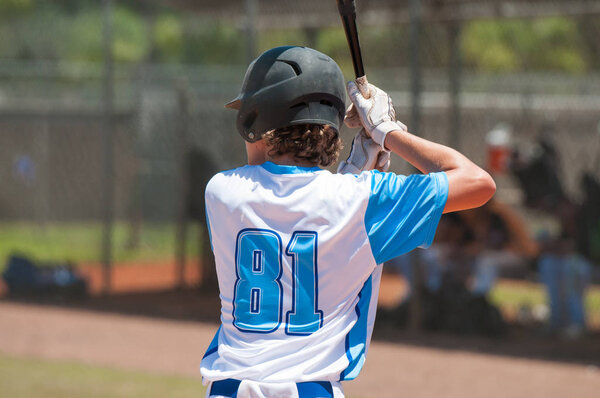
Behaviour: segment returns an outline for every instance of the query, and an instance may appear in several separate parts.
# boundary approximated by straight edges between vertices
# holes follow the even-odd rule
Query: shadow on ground
[[[497,338],[436,332],[414,332],[399,328],[387,319],[377,320],[373,336],[374,340],[435,349],[455,351],[464,351],[485,354],[589,365],[600,366],[600,333],[596,332],[571,340],[558,336],[545,334],[542,330],[509,324],[506,335]],[[187,289],[167,289],[74,298],[57,297],[31,298],[6,297],[1,300],[8,301],[86,310],[90,311],[114,313],[180,320],[184,321],[217,323],[219,319],[219,297],[212,291],[203,291],[199,289],[185,288]]]
[[[98,295],[75,298],[71,297],[3,297],[4,301],[69,308],[92,311],[161,318],[186,321],[210,322],[214,323],[219,322],[219,314],[220,302],[217,294],[213,292],[204,292],[198,289],[190,288],[182,289],[167,289],[143,291],[114,293],[106,295]]]

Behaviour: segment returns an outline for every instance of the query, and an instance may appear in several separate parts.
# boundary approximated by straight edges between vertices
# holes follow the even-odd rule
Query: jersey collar
[[[300,174],[313,172],[322,170],[318,167],[307,167],[284,165],[279,165],[274,163],[269,160],[261,165],[264,169],[273,174]]]

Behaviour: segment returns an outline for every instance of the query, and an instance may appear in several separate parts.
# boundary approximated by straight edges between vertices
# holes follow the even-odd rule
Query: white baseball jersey
[[[430,245],[447,199],[448,183],[444,173],[404,176],[373,171],[355,175],[334,174],[322,169],[278,165],[268,162],[259,166],[247,166],[220,173],[213,177],[206,188],[206,207],[220,290],[222,324],[201,362],[201,372],[206,383],[226,379],[251,380],[269,383],[352,380],[357,376],[363,365],[373,330],[382,263],[417,247]]]

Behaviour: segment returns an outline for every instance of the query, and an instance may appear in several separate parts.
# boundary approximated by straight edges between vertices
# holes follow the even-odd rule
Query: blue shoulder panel
[[[420,246],[429,246],[432,242],[448,196],[448,181],[445,173],[433,173],[426,175],[421,174],[406,176],[397,175],[393,173],[384,173],[373,171],[370,197],[365,216],[365,224],[374,257],[378,265]]]

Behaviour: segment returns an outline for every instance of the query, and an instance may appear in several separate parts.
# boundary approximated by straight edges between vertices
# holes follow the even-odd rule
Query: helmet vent
[[[306,103],[302,102],[297,104],[296,104],[290,107],[290,109],[296,109],[305,107],[309,106]]]
[[[326,106],[333,107],[333,103],[329,101],[325,100],[321,100],[320,103],[321,104]]]
[[[302,71],[300,67],[297,63],[291,61],[283,60],[281,61],[291,66],[297,76],[300,76],[302,73]]]

